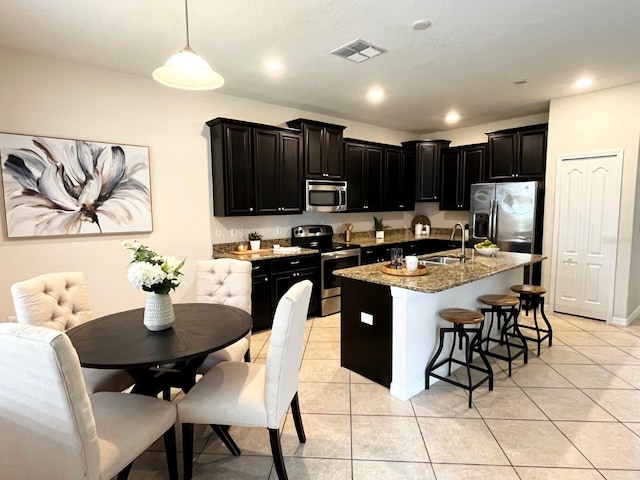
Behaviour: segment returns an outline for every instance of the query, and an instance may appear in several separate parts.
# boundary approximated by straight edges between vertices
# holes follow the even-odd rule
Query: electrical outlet
[[[218,238],[222,237],[222,231],[221,229],[217,229],[216,228],[215,233],[216,238]]]
[[[230,231],[230,237],[233,238],[237,238],[238,236],[238,230],[235,228],[231,228]]]
[[[373,315],[363,312],[361,312],[361,322],[368,325],[372,326],[373,324]]]

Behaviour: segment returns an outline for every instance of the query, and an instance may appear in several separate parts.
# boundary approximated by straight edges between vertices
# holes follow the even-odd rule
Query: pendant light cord
[[[185,0],[185,7],[186,27],[186,33],[187,47],[190,47],[189,32],[189,26],[188,7],[188,0]]]

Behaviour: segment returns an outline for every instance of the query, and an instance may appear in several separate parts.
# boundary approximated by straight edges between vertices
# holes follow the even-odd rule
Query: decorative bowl
[[[487,247],[479,248],[474,246],[476,252],[481,255],[486,256],[494,256],[500,251],[500,247]]]
[[[245,252],[249,249],[248,248],[247,244],[238,244],[237,247],[237,251],[240,252]]]

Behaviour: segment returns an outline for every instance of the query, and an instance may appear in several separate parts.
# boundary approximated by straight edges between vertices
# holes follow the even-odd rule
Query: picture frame
[[[5,212],[7,238],[152,232],[152,221],[149,160],[149,147],[141,146],[8,133],[0,133],[0,164]]]

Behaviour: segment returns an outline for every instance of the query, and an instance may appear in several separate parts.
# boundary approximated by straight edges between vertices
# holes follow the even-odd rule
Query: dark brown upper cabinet
[[[383,185],[383,211],[407,211],[414,210],[415,206],[415,173],[414,156],[398,147],[392,146],[386,146],[384,150]]]
[[[487,145],[483,143],[443,149],[441,157],[441,183],[440,210],[469,210],[470,204],[470,185],[482,181],[486,154]]]
[[[302,213],[304,204],[302,185],[302,137],[300,131],[222,118],[216,118],[206,123],[210,128],[211,141],[214,207],[214,216],[236,216]]]
[[[303,140],[304,176],[309,179],[344,179],[343,140],[343,132],[346,127],[305,119],[298,119],[287,122],[287,126],[297,129],[302,130]]]
[[[451,142],[448,140],[425,140],[423,141],[411,141],[402,143],[403,149],[408,154],[413,156],[416,169],[416,173],[415,177],[416,181],[416,202],[430,202],[439,201],[440,191],[440,160],[442,150],[448,147]]]
[[[545,175],[547,140],[547,124],[536,125],[487,133],[488,139],[487,179],[494,181],[532,180],[543,180]]]
[[[380,211],[382,207],[383,177],[383,167],[384,145],[352,139],[344,139],[345,176],[348,185],[347,204],[348,211]]]

